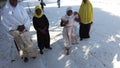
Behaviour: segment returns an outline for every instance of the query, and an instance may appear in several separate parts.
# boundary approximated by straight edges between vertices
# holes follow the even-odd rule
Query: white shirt
[[[68,21],[68,24],[65,26],[73,26],[75,21],[74,19],[77,17],[79,17],[73,14],[70,16],[66,15],[62,17],[62,20],[67,21]]]

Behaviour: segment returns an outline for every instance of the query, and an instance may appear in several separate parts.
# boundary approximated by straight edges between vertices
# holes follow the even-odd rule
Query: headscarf
[[[35,8],[34,15],[35,17],[40,18],[43,16],[43,12],[41,6],[37,5]],[[41,14],[39,15],[36,14],[36,10],[39,9],[41,10]]]
[[[88,2],[84,3],[83,0],[79,10],[79,14],[81,19],[81,22],[85,24],[91,23],[93,20],[93,9],[92,5],[89,0],[86,1]]]
[[[68,7],[66,10],[66,12],[73,9],[71,8],[73,7]]]
[[[27,12],[24,8],[24,6],[23,8],[20,4],[19,6],[19,2],[16,7],[11,6],[10,2],[8,1],[10,0],[7,0],[7,2],[5,6],[2,11],[2,14],[4,18],[3,19],[3,23],[9,31],[11,28],[12,30],[17,29],[17,28],[19,25],[23,25],[24,23],[26,30],[28,30],[30,29],[30,19]]]

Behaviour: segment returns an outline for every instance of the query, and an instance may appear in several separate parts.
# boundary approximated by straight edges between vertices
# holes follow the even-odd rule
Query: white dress
[[[74,28],[74,22],[75,16],[73,14],[70,16],[66,15],[62,17],[62,19],[60,20],[67,21],[68,21],[68,23],[65,27],[64,25],[63,32],[64,45],[66,48],[70,48],[72,45],[72,40],[73,42],[72,38],[73,40],[72,36],[74,35],[75,37]]]
[[[0,19],[0,30],[1,28],[0,35],[0,55],[2,54],[3,56],[7,56],[5,57],[4,58],[5,62],[8,62],[8,60],[10,64],[11,62],[11,60],[16,60],[15,57],[16,56],[18,56],[18,52],[15,46],[14,41],[14,37],[10,34],[10,30],[16,30],[18,26],[19,25],[24,24],[27,31],[28,30],[29,32],[30,24],[30,20],[28,15],[25,9],[23,9],[23,7],[18,4],[17,5],[16,7],[12,7],[9,2],[9,0],[8,0],[2,11],[0,13],[1,14]],[[4,67],[5,66],[8,66],[8,64],[4,64],[4,66],[0,68],[7,68],[8,67]],[[2,62],[4,61],[0,61],[0,64]],[[0,60],[2,59],[3,60],[0,56]],[[10,68],[12,68],[11,66]]]

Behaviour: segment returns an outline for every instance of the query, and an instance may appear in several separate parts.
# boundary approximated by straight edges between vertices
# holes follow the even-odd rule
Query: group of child
[[[93,22],[93,8],[91,2],[88,0],[82,0],[81,7],[80,5],[79,13],[73,11],[71,7],[69,7],[67,8],[65,16],[64,15],[61,19],[61,23],[60,24],[63,28],[63,35],[64,43],[66,54],[67,55],[69,55],[69,50],[70,52],[71,45],[79,43],[78,42],[76,36],[77,35],[76,32],[79,32],[79,37],[81,38],[79,38],[81,42],[83,39],[87,39],[90,38],[90,29]],[[80,25],[79,29],[77,29],[75,28],[79,25]],[[79,24],[76,26],[74,25]],[[75,31],[78,30],[80,31]]]
[[[60,24],[63,28],[64,26],[63,31],[63,35],[64,43],[66,54],[67,55],[69,55],[69,51],[72,45],[74,44],[78,44],[78,40],[77,39],[76,34],[75,30],[76,32],[75,27],[76,29],[75,23],[79,23],[80,22],[80,18],[78,13],[77,12],[73,12],[71,7],[68,7],[66,11],[66,15],[61,18],[61,22]],[[47,48],[51,49],[50,44],[49,28],[49,23],[47,17],[46,17],[44,13],[43,15],[42,8],[41,10],[40,6],[36,6],[35,9],[35,11],[33,19],[33,25],[37,33],[38,45],[40,49],[40,54],[43,54],[43,51],[42,51],[44,47]]]
[[[74,12],[71,7],[68,7],[66,11],[66,15],[61,18],[61,23],[60,24],[63,28],[64,26],[63,30],[63,34],[64,44],[67,56],[69,54],[69,50],[72,44],[77,44],[78,42],[78,38],[77,40],[76,34],[77,36],[79,31],[78,30],[80,29],[77,28],[80,23],[79,24],[80,20],[80,17],[78,13],[76,11]],[[49,23],[47,19],[40,21],[40,19],[36,20],[38,21],[36,22],[35,17],[36,16],[38,16],[36,15],[38,14],[34,15],[33,22],[34,28],[35,28],[37,32],[38,43],[39,48],[41,44],[40,41],[43,39],[39,40],[39,37],[43,38],[41,37],[43,37],[41,34],[40,32],[42,32],[36,28],[41,28],[37,26],[41,24],[40,23],[36,23],[38,22],[41,22],[42,23],[46,21],[48,22],[46,23]],[[40,2],[41,6],[41,10],[42,8],[41,12],[40,16],[41,15],[44,13],[42,11],[44,11],[43,5],[44,5],[46,4],[42,1],[44,0],[41,0],[41,4]],[[57,0],[58,6],[60,9],[60,0]],[[43,54],[42,49],[44,48],[40,48],[40,52],[42,54]],[[42,15],[41,17],[36,17],[38,18],[42,18]],[[44,15],[43,15],[43,16],[47,17]],[[40,35],[42,36],[38,36],[38,35]],[[36,11],[34,12],[37,13]],[[45,25],[48,26],[50,25]],[[48,27],[47,30],[48,32]]]
[[[68,55],[70,54],[70,52],[72,45],[77,44],[78,44],[80,39],[80,41],[87,38],[90,38],[89,31],[90,33],[90,29],[93,19],[93,11],[91,3],[88,1],[90,0],[86,1],[88,0],[83,0],[82,5],[84,4],[85,5],[89,4],[91,6],[87,6],[91,8],[91,10],[90,8],[88,12],[87,9],[89,8],[86,8],[86,10],[82,10],[86,7],[82,6],[84,7],[81,6],[81,10],[80,8],[79,13],[75,11],[73,11],[71,7],[68,7],[66,11],[66,13],[61,19],[60,26],[63,27],[63,31],[62,33],[64,42],[65,54]],[[49,22],[46,16],[43,12],[43,11],[42,7],[38,5],[38,6],[35,7],[34,15],[33,20],[33,25],[37,33],[37,36],[38,46],[40,50],[40,54],[43,54],[43,49],[46,48],[51,50],[52,48],[50,46],[50,41],[49,26]],[[77,35],[79,35],[79,38],[77,38]]]
[[[26,11],[17,3],[17,0],[6,0],[8,1],[2,11],[1,23],[4,27],[6,32],[6,38],[10,38],[8,39],[11,43],[14,42],[15,42],[17,49],[20,54],[21,58],[25,61],[23,62],[28,62],[28,58],[30,57],[34,59],[37,57],[36,49],[35,49],[33,44],[31,38],[29,31],[30,25],[30,20],[28,16]],[[90,4],[89,0],[83,0],[82,4],[79,11],[79,15],[76,11],[74,12],[71,7],[68,7],[66,11],[66,14],[61,18],[61,22],[60,23],[61,27],[63,27],[63,34],[64,44],[66,55],[69,55],[71,47],[75,44],[78,44],[78,41],[76,36],[76,32],[78,32],[76,28],[80,24],[80,30],[79,32],[80,40],[87,38],[91,38],[90,37],[89,33],[91,25],[93,21],[93,9],[91,3]],[[44,48],[52,50],[50,49],[52,49],[50,45],[50,40],[49,27],[49,23],[48,19],[44,13],[43,12],[43,7],[39,5],[38,4],[35,8],[33,19],[33,25],[36,31],[37,35],[37,40],[38,46],[40,50],[40,54],[43,54],[43,50]],[[13,45],[9,46],[7,46],[11,48],[12,46]],[[40,0],[42,1],[44,0]],[[87,6],[89,7],[86,7]],[[76,25],[77,23],[77,26]]]

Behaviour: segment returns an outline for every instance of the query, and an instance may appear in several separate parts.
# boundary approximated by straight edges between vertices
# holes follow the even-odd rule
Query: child
[[[42,10],[44,11],[44,6],[46,6],[46,4],[42,1],[44,0],[41,0],[40,5],[41,5]],[[39,0],[39,1],[40,1],[40,0]]]
[[[93,12],[93,7],[90,1],[91,0],[82,0],[82,2],[79,10],[79,14],[81,18],[80,27],[79,35],[80,37],[80,41],[84,40],[82,39],[86,39],[90,38],[90,34],[91,26],[93,22],[94,13]]]
[[[59,9],[60,7],[60,0],[57,0],[57,3]]]
[[[76,18],[75,19],[74,23],[73,24],[74,30],[72,31],[74,31],[72,36],[75,36],[72,38],[79,36],[79,27],[80,19],[79,15],[75,10],[74,14]],[[73,38],[73,44],[79,43],[78,42],[77,38],[76,37],[74,40]]]
[[[49,28],[49,22],[47,18],[43,13],[41,7],[39,5],[35,7],[35,10],[33,20],[33,25],[37,33],[37,36],[38,46],[40,50],[40,54],[43,54],[43,50],[44,48],[51,49],[52,49],[50,46],[50,41]]]
[[[69,55],[69,51],[73,42],[72,41],[76,39],[74,31],[74,26],[73,25],[75,20],[78,20],[78,17],[74,17],[76,16],[74,15],[72,10],[71,7],[68,7],[66,13],[66,15],[62,17],[61,22],[61,26],[65,27],[63,29],[63,34],[64,44],[66,52],[66,55]],[[74,33],[74,37],[73,35]]]

